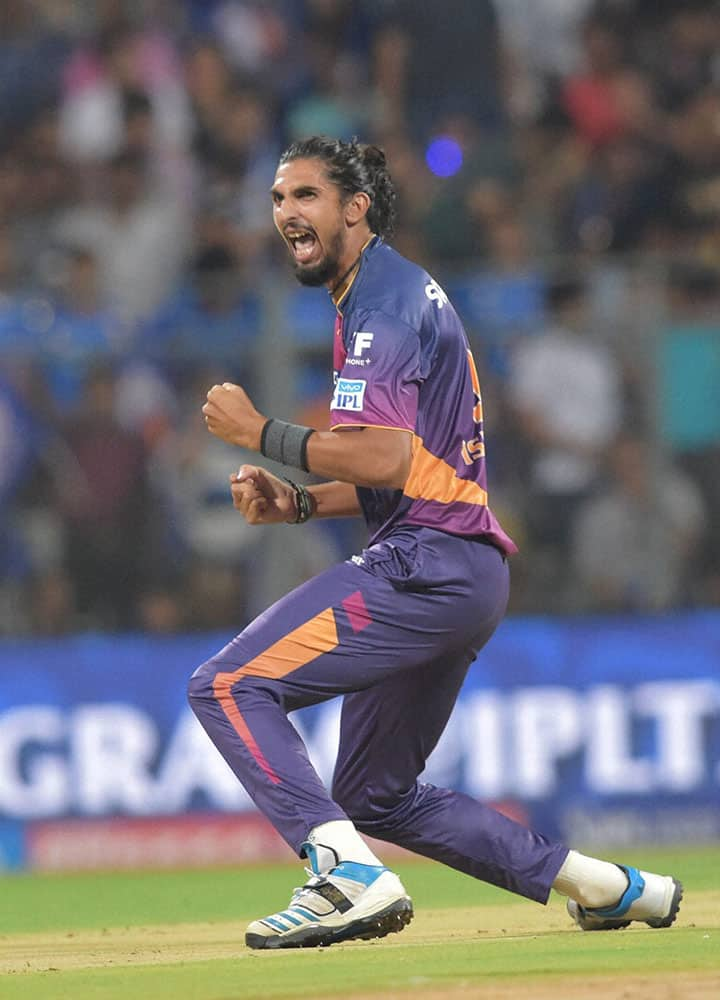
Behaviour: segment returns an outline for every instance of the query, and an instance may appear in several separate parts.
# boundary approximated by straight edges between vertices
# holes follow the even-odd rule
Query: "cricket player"
[[[443,730],[470,665],[503,618],[508,596],[508,557],[517,549],[488,506],[483,409],[477,372],[462,324],[442,288],[425,270],[400,256],[384,241],[392,232],[395,193],[382,151],[375,146],[316,137],[293,144],[281,157],[271,192],[274,220],[301,284],[326,286],[337,309],[330,430],[318,431],[260,414],[240,386],[227,383],[210,388],[203,411],[208,430],[221,439],[328,481],[306,487],[280,478],[259,466],[244,465],[230,480],[233,504],[250,524],[305,523],[310,518],[362,515],[370,531],[367,548],[283,597],[193,674],[189,690],[191,707],[256,804],[300,857],[307,859],[309,879],[284,908],[250,924],[245,939],[250,948],[308,947],[399,932],[412,919],[412,902],[398,877],[375,855],[362,833],[393,843],[538,902],[546,902],[552,887],[569,898],[570,913],[584,930],[622,927],[635,920],[661,928],[674,922],[683,890],[675,879],[588,857],[543,837],[464,794],[417,781]],[[339,750],[331,795],[320,781],[287,712],[343,695]]]

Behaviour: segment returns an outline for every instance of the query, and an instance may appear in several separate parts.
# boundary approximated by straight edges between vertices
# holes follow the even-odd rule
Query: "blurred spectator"
[[[56,467],[59,510],[63,518],[65,541],[64,566],[74,583],[77,610],[86,628],[127,628],[135,623],[135,601],[147,569],[144,562],[147,540],[147,519],[151,506],[147,476],[147,456],[141,439],[118,424],[113,413],[115,391],[114,378],[109,369],[97,368],[88,375],[82,404],[77,414],[66,426],[63,436],[64,458]]]
[[[655,93],[659,108],[671,112],[682,112],[687,103],[699,92],[720,81],[720,68],[718,64],[718,52],[720,48],[720,10],[714,0],[685,0],[680,4],[676,3],[668,4],[661,33],[657,39],[649,60],[655,87]]]
[[[653,460],[646,443],[639,437],[624,435],[611,445],[608,462],[609,480],[605,490],[581,506],[574,525],[572,562],[575,600],[582,610],[654,612],[692,603],[691,576],[692,562],[698,550],[706,519],[706,513],[700,492],[690,479],[671,466],[652,467]],[[655,489],[657,481],[662,482],[662,490]]]
[[[698,556],[697,571],[702,578],[705,602],[720,605],[720,428],[720,272],[693,264],[677,264],[670,276],[671,286],[670,321],[659,337],[657,405],[662,442],[681,468],[698,484],[711,517],[706,543]]]
[[[435,272],[463,316],[480,369],[489,422],[491,490],[524,553],[515,567],[514,609],[572,608],[566,571],[573,510],[600,495],[604,455],[620,421],[645,427],[642,467],[602,494],[603,518],[616,499],[628,519],[644,506],[642,479],[676,468],[699,487],[709,517],[702,544],[688,565],[687,589],[668,599],[720,604],[720,441],[718,328],[720,252],[720,7],[715,0],[446,0],[155,0],[149,3],[10,0],[0,5],[0,385],[0,629],[54,634],[86,627],[141,627],[158,632],[193,627],[240,627],[244,617],[338,554],[356,550],[358,524],[340,521],[281,531],[273,542],[258,531],[244,538],[227,493],[227,475],[242,456],[216,450],[197,414],[212,381],[240,380],[264,406],[270,396],[305,404],[310,425],[326,421],[332,310],[323,289],[294,295],[277,275],[282,246],[274,237],[268,194],[279,153],[290,135],[321,131],[381,142],[399,193],[396,247]],[[85,484],[86,466],[105,472],[100,431],[120,457],[120,510]],[[135,518],[127,567],[107,539],[131,508]],[[665,571],[668,556],[654,530],[638,538],[638,556]],[[273,545],[294,547],[295,580],[272,575]],[[115,610],[118,573],[109,583],[98,566],[105,548],[127,582]],[[113,369],[91,389],[92,407],[80,390],[98,360]],[[571,273],[588,273],[591,317]],[[608,602],[638,603],[632,586]],[[546,297],[547,273],[566,273]],[[144,477],[151,454],[153,493]],[[647,607],[667,600],[645,592]]]
[[[304,0],[304,52],[305,62],[302,92],[293,97],[288,110],[286,128],[289,138],[298,138],[314,134],[334,135],[347,140],[354,135],[367,134],[378,114],[373,91],[368,86],[368,56],[371,34],[370,20],[365,16],[364,5],[342,0]]]
[[[111,14],[91,46],[78,48],[65,66],[63,100],[61,110],[61,149],[69,159],[80,162],[110,159],[131,144],[128,128],[133,131],[133,114],[137,112],[139,99],[145,98],[148,104],[150,137],[148,142],[150,146],[177,148],[186,145],[189,125],[187,103],[181,79],[179,63],[168,38],[158,32],[137,27],[128,21],[116,20]]]
[[[534,334],[541,328],[545,318],[545,278],[532,251],[530,231],[521,215],[509,208],[488,220],[487,233],[487,253],[480,268],[445,285],[467,328],[477,340],[486,380],[489,374],[502,381],[508,377],[513,348],[520,337]]]
[[[582,59],[582,40],[580,26],[597,0],[502,0],[496,2],[504,43],[538,74],[544,76],[559,74],[565,76],[578,69]]]
[[[49,236],[60,217],[78,198],[78,180],[57,152],[57,115],[52,111],[46,111],[33,117],[7,147],[0,169],[0,216],[5,222],[12,240],[14,258],[23,289],[35,289],[47,280],[47,272],[52,260],[52,245]]]
[[[290,140],[318,134],[332,135],[347,140],[358,134],[367,133],[372,117],[372,105],[368,98],[366,84],[357,65],[337,51],[328,43],[312,37],[309,41],[309,72],[308,91],[305,95],[294,100],[287,115],[287,133]]]
[[[191,136],[192,149],[200,159],[212,159],[214,136],[221,128],[224,106],[232,81],[231,71],[218,45],[212,40],[202,38],[194,43],[186,54],[184,66],[184,76],[190,107],[192,127]]]
[[[443,141],[452,143],[461,158],[458,169],[446,177],[442,162],[434,164],[434,172],[438,177],[419,222],[424,238],[424,245],[431,261],[452,261],[485,256],[489,250],[490,231],[497,220],[507,214],[519,189],[520,169],[507,138],[502,133],[489,133],[476,125],[470,116],[458,114],[440,119],[438,123]],[[428,153],[425,158],[432,164],[432,158]]]
[[[673,207],[675,232],[688,251],[693,250],[706,234],[714,232],[717,246],[717,234],[720,229],[720,127],[720,85],[715,88],[708,88],[694,94],[671,120],[669,126],[669,135],[673,157],[672,168],[675,178]]]
[[[74,588],[73,581],[67,572],[58,567],[51,567],[33,578],[30,585],[28,597],[29,613],[28,628],[36,636],[58,636],[75,633],[78,624],[74,599]]]
[[[358,551],[366,541],[366,537],[358,540],[357,524],[351,524],[349,531],[314,522],[309,532],[297,532],[292,525],[264,533],[256,539],[257,548],[252,553],[250,565],[261,565],[265,561],[271,565],[283,565],[282,573],[269,573],[259,577],[248,594],[248,609],[253,619],[265,608],[293,589],[332,566],[353,551]]]
[[[0,104],[0,127],[4,132],[25,124],[27,120],[53,102],[58,91],[63,64],[68,55],[69,43],[60,26],[49,20],[45,11],[29,0],[4,0],[0,7],[0,93],[2,97]]]
[[[404,132],[390,132],[381,136],[382,145],[385,150],[388,162],[392,167],[392,173],[397,195],[396,231],[392,242],[398,251],[416,260],[427,260],[427,250],[424,244],[421,231],[421,221],[424,216],[436,182],[423,160],[420,152]]]
[[[547,296],[551,324],[544,333],[518,345],[511,362],[509,392],[524,441],[530,452],[526,519],[529,545],[533,548],[539,571],[558,588],[563,577],[576,512],[596,484],[603,456],[622,420],[620,373],[609,350],[590,335],[584,281],[569,275],[550,284]]]
[[[228,381],[232,377],[243,382],[252,393],[255,360],[254,353],[259,330],[259,304],[245,286],[242,274],[232,253],[224,245],[211,245],[199,249],[192,260],[188,283],[181,287],[146,326],[139,348],[143,354],[162,361],[169,370],[181,373],[195,370],[198,364],[222,367]]]
[[[582,57],[581,37],[578,28],[596,0],[496,0],[501,32],[502,49],[504,58],[504,84],[509,113],[518,121],[535,120],[543,114],[549,99],[549,93],[558,77],[564,77],[578,70]]]
[[[154,634],[171,634],[183,630],[188,624],[187,611],[183,594],[177,581],[158,581],[140,592],[138,600],[138,613],[139,625],[142,630]]]
[[[624,137],[608,141],[588,160],[584,170],[568,193],[565,222],[564,241],[577,248],[596,254],[610,251],[625,252],[640,248],[653,249],[667,248],[672,242],[672,201],[675,178],[666,157],[635,139]]]
[[[0,634],[22,631],[26,618],[20,588],[33,569],[33,562],[17,513],[16,500],[34,465],[42,442],[42,433],[36,418],[14,387],[0,371]]]
[[[101,292],[98,259],[89,249],[68,247],[63,253],[58,263],[55,295],[46,301],[49,312],[48,325],[37,345],[38,356],[41,358],[51,394],[59,412],[67,412],[79,403],[87,372],[92,365],[118,357],[122,349],[128,346],[127,330],[117,314],[104,300]]]
[[[656,119],[649,80],[629,63],[627,57],[627,43],[620,27],[607,18],[595,16],[588,19],[583,26],[584,65],[578,72],[569,74],[562,87],[563,106],[577,135],[591,147],[597,147],[627,135],[651,136]]]
[[[179,405],[178,398],[179,387],[172,378],[172,373],[168,365],[161,365],[137,356],[123,360],[116,370],[114,413],[117,420],[122,427],[140,436],[148,449],[152,448],[166,436],[177,419]]]
[[[189,239],[188,208],[165,193],[153,190],[148,181],[145,161],[131,152],[121,152],[113,158],[106,169],[106,198],[93,204],[78,205],[68,210],[58,222],[53,236],[62,244],[87,248],[97,255],[100,268],[101,291],[106,301],[114,306],[123,319],[129,323],[149,316],[169,294],[181,270]]]
[[[197,243],[222,243],[247,269],[260,270],[264,263],[269,238],[273,231],[268,192],[280,152],[273,130],[272,111],[262,93],[252,87],[233,85],[224,91],[217,121],[205,120],[203,131],[198,134],[198,162],[201,193],[197,223]]]
[[[271,5],[264,0],[189,0],[194,23],[199,27],[201,34],[214,36],[235,74],[245,79],[251,79],[271,99],[286,99],[295,92],[302,75],[303,65],[303,49],[296,41],[303,23],[301,5],[295,0],[274,0]]]
[[[199,630],[232,629],[238,632],[250,617],[247,610],[249,597],[248,575],[240,572],[238,568],[207,559],[199,558],[188,566],[184,573],[186,602],[188,609],[186,621],[188,629]]]
[[[437,5],[426,0],[393,0],[387,6],[389,16],[376,36],[375,51],[375,78],[385,105],[389,124],[396,128],[407,128],[414,139],[423,143],[438,132],[438,123],[449,116],[462,115],[471,118],[477,125],[493,129],[503,126],[505,117],[501,96],[499,56],[499,35],[496,9],[492,0],[477,0],[470,4],[462,0],[445,0],[440,14]]]
[[[201,415],[200,408],[208,388],[225,377],[223,369],[196,366],[181,398],[181,418],[157,444],[152,453],[151,476],[166,535],[165,547],[181,567],[202,560],[237,569],[247,557],[248,548],[260,534],[238,517],[232,505],[229,490],[229,475],[244,461],[251,461],[255,457],[217,439],[209,440]]]
[[[18,288],[19,276],[12,237],[8,227],[0,225],[0,310],[4,310],[9,304],[9,300]]]

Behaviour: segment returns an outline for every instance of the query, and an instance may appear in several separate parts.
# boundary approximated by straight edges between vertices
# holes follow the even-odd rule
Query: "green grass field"
[[[304,879],[300,866],[226,870],[48,876],[6,876],[0,879],[0,999],[5,1000],[250,1000],[257,998],[348,997],[382,1000],[413,995],[422,1000],[462,997],[537,1000],[554,997],[614,1000],[712,1000],[720,995],[720,848],[668,851],[643,850],[622,860],[675,874],[685,883],[685,897],[676,926],[664,931],[637,926],[623,932],[584,934],[572,926],[565,913],[563,900],[555,895],[546,909],[437,866],[420,861],[396,866],[415,902],[416,918],[404,933],[373,942],[354,942],[322,949],[257,953],[244,949],[244,929],[248,920],[286,905],[291,887]]]

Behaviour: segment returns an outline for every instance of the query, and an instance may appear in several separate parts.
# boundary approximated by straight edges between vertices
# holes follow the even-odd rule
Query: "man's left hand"
[[[260,447],[262,429],[267,419],[256,410],[243,388],[237,385],[227,382],[220,385],[214,385],[207,394],[207,401],[202,409],[207,428],[215,436],[231,444],[257,451]]]

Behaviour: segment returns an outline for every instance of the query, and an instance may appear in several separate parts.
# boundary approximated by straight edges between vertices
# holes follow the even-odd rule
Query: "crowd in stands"
[[[293,138],[320,133],[377,142],[385,149],[398,190],[397,248],[435,273],[465,320],[481,374],[488,424],[491,503],[522,551],[514,561],[513,610],[520,612],[645,612],[720,605],[720,5],[712,0],[172,0],[3,0],[0,14],[0,635],[55,635],[90,629],[237,629],[267,600],[363,543],[357,527],[321,523],[269,533],[247,527],[230,505],[227,481],[243,456],[207,435],[199,413],[207,388],[217,381],[240,381],[260,404],[273,400],[275,415],[320,423],[327,418],[332,310],[309,292],[295,293],[281,243],[273,233],[268,192],[279,153]],[[276,363],[289,392],[272,400]],[[259,572],[274,557],[282,570]]]

